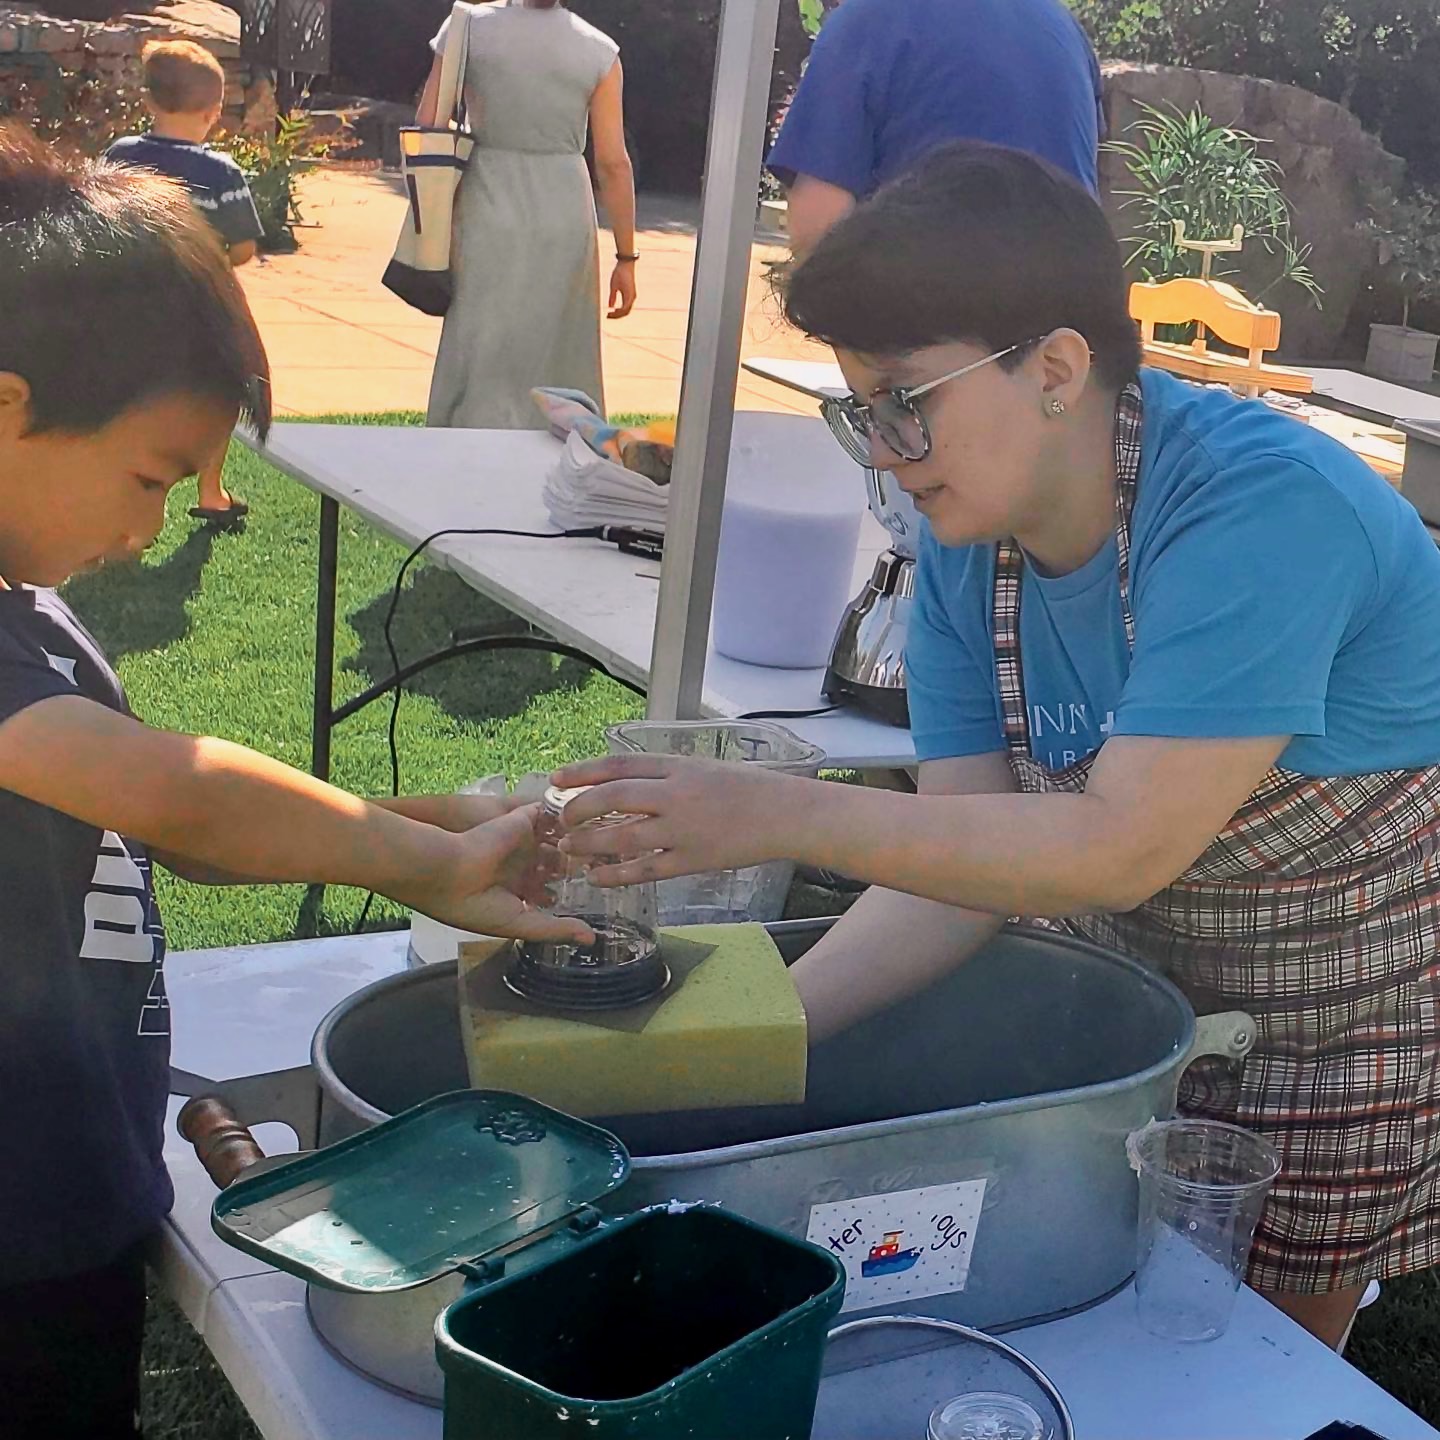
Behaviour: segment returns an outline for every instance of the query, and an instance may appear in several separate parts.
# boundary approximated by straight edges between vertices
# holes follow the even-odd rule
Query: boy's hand
[[[396,898],[438,921],[468,931],[527,940],[571,940],[593,943],[593,932],[577,920],[561,918],[529,908],[521,895],[540,896],[540,849],[535,832],[536,806],[521,808],[456,835],[451,863],[418,879],[415,890]]]

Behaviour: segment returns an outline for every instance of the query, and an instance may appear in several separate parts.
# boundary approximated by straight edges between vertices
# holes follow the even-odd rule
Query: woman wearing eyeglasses
[[[615,883],[790,857],[866,880],[874,887],[795,969],[816,1040],[920,989],[985,943],[1009,915],[1039,916],[1167,970],[1201,1013],[1239,1007],[1257,1017],[1261,1039],[1242,1067],[1194,1066],[1181,1092],[1182,1109],[1255,1128],[1279,1149],[1285,1166],[1258,1234],[1250,1281],[1329,1344],[1341,1343],[1366,1282],[1440,1261],[1440,556],[1413,508],[1346,449],[1269,407],[1142,369],[1118,248],[1099,206],[1074,183],[1019,152],[963,144],[940,152],[840,223],[794,273],[786,308],[795,325],[834,345],[853,394],[827,414],[852,456],[891,470],[925,517],[906,670],[921,793],[907,796],[695,762],[636,757],[571,768],[564,784],[606,783],[571,804],[567,823],[618,810],[641,817],[602,842],[636,857],[597,873]]]

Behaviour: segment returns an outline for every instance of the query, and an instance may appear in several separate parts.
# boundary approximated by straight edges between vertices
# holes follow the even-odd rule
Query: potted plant
[[[1375,240],[1382,275],[1391,280],[1402,298],[1401,324],[1372,324],[1365,367],[1368,374],[1394,382],[1425,385],[1433,378],[1440,335],[1409,327],[1411,303],[1440,299],[1440,199],[1416,186],[1403,199],[1384,189],[1372,198],[1365,229]]]
[[[1291,210],[1282,188],[1284,175],[1277,161],[1261,153],[1263,139],[1217,122],[1195,107],[1186,113],[1171,103],[1163,108],[1140,103],[1141,117],[1126,130],[1134,139],[1110,141],[1102,148],[1120,157],[1129,173],[1132,188],[1115,191],[1135,231],[1122,242],[1131,247],[1126,263],[1149,282],[1202,274],[1203,257],[1181,243],[1184,236],[1200,241],[1225,240],[1240,226],[1250,251],[1245,273],[1254,290],[1250,299],[1260,302],[1281,285],[1295,286],[1318,308],[1323,291],[1308,265],[1312,246],[1298,242],[1293,232]],[[1239,279],[1240,267],[1216,256],[1214,279]]]

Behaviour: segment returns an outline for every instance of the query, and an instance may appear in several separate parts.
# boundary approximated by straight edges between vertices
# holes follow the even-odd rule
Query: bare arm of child
[[[161,855],[181,857],[198,868],[260,882],[335,883],[368,888],[461,929],[526,938],[588,938],[582,927],[527,908],[516,892],[528,888],[537,854],[530,813],[519,808],[468,830],[454,831],[352,796],[256,752],[223,740],[188,736],[150,728],[79,696],[61,696],[34,703],[0,725],[0,785],[30,800],[141,841]]]
[[[454,832],[463,832],[498,818],[524,805],[516,799],[479,795],[441,794],[420,796],[370,798],[369,803],[406,818]],[[195,884],[214,886],[266,883],[251,875],[218,868],[152,845],[147,847],[150,858],[181,878]]]

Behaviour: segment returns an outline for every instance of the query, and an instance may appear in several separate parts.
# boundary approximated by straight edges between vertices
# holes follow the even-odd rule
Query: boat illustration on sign
[[[871,1278],[902,1273],[914,1267],[921,1257],[921,1250],[913,1248],[901,1250],[900,1243],[904,1234],[903,1229],[885,1233],[882,1241],[870,1250],[868,1258],[862,1262],[861,1273],[863,1278]]]

